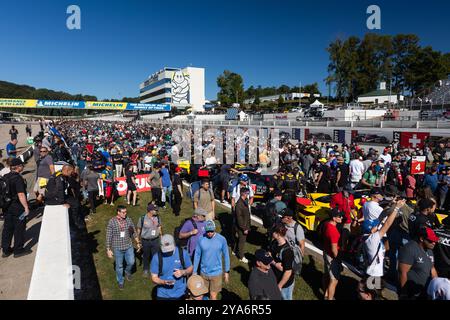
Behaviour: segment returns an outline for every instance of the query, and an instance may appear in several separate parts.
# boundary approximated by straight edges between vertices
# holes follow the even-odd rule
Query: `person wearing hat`
[[[422,226],[418,231],[415,239],[414,239],[401,248],[399,252],[399,299],[406,300],[426,299],[426,287],[430,280],[437,277],[437,272],[434,266],[434,259],[433,250],[439,238],[431,228],[424,226]]]
[[[173,197],[172,202],[172,206],[173,212],[175,216],[179,216],[180,215],[181,207],[183,196],[183,187],[182,180],[180,174],[182,170],[181,168],[177,166],[174,171],[175,171],[174,176],[173,174],[172,181],[173,191],[172,193]]]
[[[385,217],[381,223],[378,219],[372,220],[364,220],[362,224],[363,240],[364,244],[363,251],[364,249],[365,267],[365,273],[367,277],[376,277],[381,278],[384,274],[384,268],[385,248],[383,239],[392,225],[395,219],[399,216],[399,212],[406,202],[405,200],[395,200],[392,205],[387,209]]]
[[[363,205],[362,210],[364,220],[374,220],[378,219],[383,210],[379,203],[384,199],[384,195],[381,189],[379,188],[373,188],[370,192],[370,196],[371,200],[367,202]]]
[[[21,175],[25,166],[20,158],[13,158],[10,162],[10,172],[3,177],[10,192],[11,198],[4,215],[4,222],[2,236],[2,241],[1,245],[2,249],[2,257],[6,258],[13,253],[15,258],[30,254],[33,251],[24,248],[26,225],[26,218],[30,212],[27,200],[27,189],[26,182]],[[14,237],[14,248],[11,248],[11,244]]]
[[[194,257],[194,274],[197,274],[198,270],[200,270],[200,274],[205,281],[209,291],[211,300],[217,300],[218,294],[222,289],[222,276],[226,284],[229,282],[230,260],[227,241],[221,234],[216,233],[216,227],[214,221],[208,220],[205,226],[205,236],[198,241]],[[221,262],[223,258],[224,263]]]
[[[208,179],[203,179],[201,182],[201,187],[194,193],[193,198],[194,204],[194,208],[201,208],[208,212],[207,220],[215,220],[215,199],[213,190]]]
[[[208,292],[208,288],[207,288],[204,280],[201,276],[197,275],[193,275],[188,278],[187,284],[188,298],[185,300],[207,300],[209,299],[205,296]]]
[[[250,274],[248,283],[249,295],[251,300],[260,300],[263,298],[269,300],[282,300],[281,292],[278,287],[277,279],[271,267],[274,261],[270,253],[263,249],[258,249],[255,253],[255,266],[252,270]]]
[[[208,212],[202,208],[198,208],[194,210],[192,218],[185,221],[182,226],[179,233],[179,240],[187,239],[187,249],[190,256],[193,259],[198,241],[204,236],[205,232],[206,216],[207,218]]]
[[[344,185],[346,186],[339,187],[338,192],[331,197],[330,208],[336,208],[340,211],[344,212],[345,216],[344,215],[342,234],[342,245],[344,250],[347,249],[348,244],[348,240],[351,232],[351,225],[358,223],[358,212],[357,212],[353,194],[352,193],[353,190],[349,184]]]
[[[327,164],[327,159],[325,158],[321,158],[320,160],[319,158],[320,166],[318,171],[319,173],[316,182],[317,192],[320,193],[330,193],[331,191],[330,178],[331,180],[331,169]]]
[[[322,230],[323,238],[323,247],[324,271],[323,278],[324,300],[334,300],[335,291],[343,269],[341,262],[339,245],[340,241],[340,233],[337,227],[338,224],[342,223],[344,213],[336,208],[331,210],[330,215],[331,219],[329,221],[324,223]]]
[[[105,200],[104,204],[108,204],[109,201],[112,207],[114,204],[114,194],[115,190],[114,189],[115,185],[114,180],[114,172],[112,169],[112,163],[108,162],[106,165],[105,169],[102,171],[101,176],[103,182],[104,196]]]
[[[305,251],[305,236],[303,228],[298,222],[294,220],[294,212],[290,208],[286,208],[282,213],[282,218],[281,222],[283,223],[287,230],[286,234],[286,238],[293,248],[296,246],[300,249],[301,259],[304,255]],[[296,273],[300,274],[300,270]]]
[[[149,269],[151,257],[159,250],[160,246],[160,237],[162,233],[162,229],[161,220],[158,214],[158,208],[153,203],[148,203],[147,208],[147,213],[140,217],[137,224],[137,233],[141,242],[138,245],[143,251],[142,257],[143,261],[143,276],[146,277],[149,275]]]
[[[156,298],[159,300],[184,300],[186,293],[186,280],[189,275],[192,274],[193,268],[191,260],[187,251],[186,250],[176,246],[173,236],[169,234],[166,234],[161,237],[161,243],[160,250],[153,257],[151,263],[151,278],[153,283],[157,286],[156,293]]]
[[[239,200],[241,196],[240,192],[241,188],[248,188],[249,192],[249,203],[250,207],[252,206],[254,198],[254,192],[252,188],[250,186],[250,180],[247,174],[242,174],[239,178],[239,183],[233,188],[232,193],[231,204],[233,212],[234,211],[236,204]]]
[[[240,261],[244,263],[248,263],[248,260],[245,258],[244,253],[245,242],[250,230],[251,224],[250,212],[248,199],[249,195],[249,188],[241,188],[240,191],[240,198],[237,202],[235,206],[234,233],[233,231],[234,241],[234,252]]]

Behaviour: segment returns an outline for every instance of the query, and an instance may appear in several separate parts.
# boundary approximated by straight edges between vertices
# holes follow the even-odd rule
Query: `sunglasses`
[[[45,153],[49,151],[47,150],[40,150],[41,153]]]

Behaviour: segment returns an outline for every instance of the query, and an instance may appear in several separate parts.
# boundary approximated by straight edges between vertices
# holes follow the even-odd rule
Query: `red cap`
[[[180,172],[183,170],[179,167],[176,167],[175,170],[175,172]]]
[[[431,228],[427,227],[424,228],[419,231],[419,236],[424,238],[428,240],[429,241],[434,242],[438,242],[439,240],[439,238]]]

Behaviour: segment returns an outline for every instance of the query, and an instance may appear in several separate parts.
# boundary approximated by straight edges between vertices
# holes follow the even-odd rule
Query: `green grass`
[[[136,258],[136,271],[131,282],[125,282],[125,289],[122,291],[118,289],[113,265],[114,261],[106,256],[105,239],[106,226],[109,219],[115,215],[115,209],[118,204],[125,204],[124,198],[119,198],[114,207],[107,205],[98,206],[96,215],[87,223],[88,231],[93,238],[96,248],[91,248],[103,299],[112,300],[128,299],[133,300],[150,300],[153,287],[151,280],[142,278],[142,266]],[[304,260],[302,277],[296,279],[294,298],[301,300],[316,300],[321,298],[321,286],[322,266],[320,260],[318,264],[308,255]],[[230,283],[223,286],[222,299],[232,300],[249,299],[248,291],[246,284],[249,276],[250,266],[239,262],[237,258],[230,254],[231,262]],[[190,199],[184,198],[180,217],[175,217],[170,208],[160,210],[163,232],[173,234],[173,230],[186,218],[190,217],[193,211]],[[252,258],[255,251],[260,247],[262,236],[265,231],[262,227],[255,227],[249,236],[246,246],[247,258]],[[128,206],[128,214],[136,224],[138,218],[145,213],[145,208],[150,198],[150,193],[140,193],[137,207]],[[220,232],[222,223],[229,221],[230,214],[227,208],[216,205],[216,217],[219,217],[220,223],[216,223]]]

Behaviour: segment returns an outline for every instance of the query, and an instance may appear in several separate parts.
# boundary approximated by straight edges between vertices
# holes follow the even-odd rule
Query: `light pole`
[[[301,109],[301,104],[302,92],[301,94],[302,88],[301,90],[302,84],[300,80],[299,86],[300,84],[299,89],[299,109]]]

